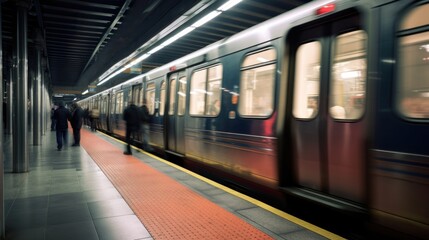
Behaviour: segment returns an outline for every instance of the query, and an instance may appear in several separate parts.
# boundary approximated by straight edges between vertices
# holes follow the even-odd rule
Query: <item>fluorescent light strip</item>
[[[211,20],[223,12],[221,11],[216,10],[214,11],[213,11],[195,23],[190,26],[196,27],[199,27]]]
[[[88,93],[90,91],[88,90],[84,90],[86,91],[82,92],[82,95],[84,95]]]
[[[223,5],[216,10],[222,11],[226,11],[237,4],[243,0],[231,0],[227,2]]]
[[[103,77],[110,73],[105,73],[98,79],[104,79],[97,84],[98,87],[103,84],[128,68],[140,62],[161,49],[179,39],[192,31],[196,28],[201,26],[216,17],[223,12],[229,9],[237,4],[243,0],[230,0],[216,10],[211,12],[193,24],[167,40],[140,57],[133,61],[132,63],[128,64],[109,76],[105,78]]]
[[[189,27],[188,27],[172,37],[160,45],[166,46],[170,44],[180,38],[184,36],[195,29],[195,27],[191,27],[193,26]]]
[[[131,62],[132,63],[126,65],[125,67],[128,68],[134,65],[135,65],[145,59],[151,55],[152,54],[145,53],[145,54],[141,56],[135,60]]]

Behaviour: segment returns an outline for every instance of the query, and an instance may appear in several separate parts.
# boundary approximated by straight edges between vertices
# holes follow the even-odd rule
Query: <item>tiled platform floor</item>
[[[5,167],[4,179],[6,234],[6,240],[26,239],[39,240],[98,239],[102,240],[109,239],[119,240],[136,239],[153,239],[128,205],[106,176],[88,154],[83,147],[71,147],[71,142],[60,152],[56,150],[55,132],[48,132],[42,138],[42,145],[29,147],[30,161],[29,173],[12,173],[11,142],[11,137],[6,134],[4,144],[5,153],[4,169]],[[323,230],[298,224],[236,196],[215,187],[207,183],[143,153],[134,151],[134,157],[190,188],[264,232],[274,239],[343,239]],[[123,144],[99,133],[92,133],[108,141],[118,148],[123,149]]]
[[[71,147],[70,143],[61,151],[56,151],[55,132],[48,132],[42,138],[42,146],[29,146],[29,173],[12,173],[11,145],[10,136],[5,135],[5,149],[4,198],[6,239],[15,240],[21,239],[42,240],[69,240],[146,239],[152,239],[149,234],[119,193],[82,147]]]

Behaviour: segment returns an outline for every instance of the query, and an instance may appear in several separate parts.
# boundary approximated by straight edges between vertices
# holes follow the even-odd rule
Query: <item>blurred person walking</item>
[[[84,113],[82,108],[76,103],[72,103],[71,108],[72,106],[72,110],[71,124],[73,131],[74,142],[72,146],[80,146],[80,140],[81,136],[80,132],[83,122],[83,117]]]
[[[133,101],[129,101],[129,104],[125,109],[123,113],[123,119],[126,123],[126,142],[127,144],[126,149],[124,152],[125,155],[132,155],[131,148],[131,136],[132,136],[139,132],[140,128],[140,124],[142,119],[142,116],[141,112],[137,106],[135,105]]]
[[[55,104],[54,104],[51,109],[51,131],[55,131],[56,129],[56,121],[54,117],[54,114],[55,110],[59,107]]]
[[[149,111],[146,104],[146,101],[144,101],[142,106],[141,107],[142,126],[141,126],[143,145],[143,150],[150,152],[154,150],[153,149],[150,145],[149,143],[150,141],[150,137],[149,133],[150,127],[149,122],[150,118]]]
[[[59,102],[58,107],[54,112],[54,118],[56,121],[56,129],[57,149],[59,151],[61,151],[64,142],[64,146],[68,141],[68,123],[71,119],[71,114],[69,110],[64,106],[64,102]]]
[[[99,113],[99,109],[97,108],[93,108],[90,112],[90,119],[91,131],[96,131],[96,130],[98,126]]]

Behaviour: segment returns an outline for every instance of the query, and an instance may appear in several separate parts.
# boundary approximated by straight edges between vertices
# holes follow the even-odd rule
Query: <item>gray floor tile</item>
[[[139,220],[135,215],[126,215],[128,216],[123,216],[106,218],[98,219],[94,221],[97,231],[100,235],[100,240],[123,240],[146,239],[152,239],[149,233]]]
[[[21,231],[26,229],[43,227],[46,225],[47,213],[47,209],[33,209],[24,209],[21,211],[16,211],[12,210],[6,218],[5,225],[5,229],[10,232]]]
[[[292,240],[310,240],[308,239],[315,240],[324,240],[328,239],[311,231],[303,229],[303,230],[292,232],[291,233],[282,235],[285,239]]]
[[[82,193],[83,192],[73,192],[75,193],[70,193],[56,194],[50,195],[49,200],[49,207],[67,206],[74,205],[85,202],[85,199]]]
[[[99,240],[95,227],[92,221],[87,221],[85,222],[80,222],[65,224],[48,226],[46,230],[46,240]]]
[[[119,216],[135,214],[133,212],[126,202],[122,199],[113,199],[111,200],[92,202],[88,203],[88,206],[92,216],[95,219],[99,218],[112,217]]]
[[[250,203],[249,202],[235,196],[224,192],[223,194],[219,194],[212,196],[212,201],[221,206],[232,211],[236,211],[244,209],[246,209],[254,207],[254,205]]]
[[[8,232],[5,233],[5,238],[8,240],[44,240],[45,238],[45,228],[41,227],[42,228],[37,228],[25,229],[20,231]]]
[[[122,197],[118,191],[117,192],[116,188],[112,187],[113,188],[109,188],[97,190],[84,191],[83,194],[85,201],[90,202],[102,201],[114,199],[121,199]]]
[[[47,225],[57,225],[61,224],[78,222],[85,221],[91,221],[92,219],[88,207],[86,203],[81,204],[69,205],[68,205],[56,207],[51,207],[48,209],[47,220]]]
[[[282,218],[277,215],[267,211],[261,208],[250,208],[244,210],[238,211],[238,213],[255,222],[274,233],[281,235],[287,233],[299,231],[304,229],[293,223]]]
[[[38,196],[38,197],[18,198],[14,200],[12,207],[14,211],[22,211],[42,209],[46,209],[48,205],[48,196]]]

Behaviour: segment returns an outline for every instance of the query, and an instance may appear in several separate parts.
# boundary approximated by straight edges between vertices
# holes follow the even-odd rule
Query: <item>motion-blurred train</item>
[[[145,100],[150,112],[150,146],[167,156],[179,156],[184,163],[196,165],[213,175],[221,174],[222,178],[241,186],[267,194],[278,192],[286,198],[297,198],[304,202],[315,202],[338,212],[366,214],[370,222],[415,238],[429,238],[429,1],[395,0],[314,1],[209,46],[183,58],[80,101],[83,107],[101,109],[98,129],[123,138],[126,129],[122,114],[130,99],[141,106]],[[141,143],[141,135],[134,140]]]

